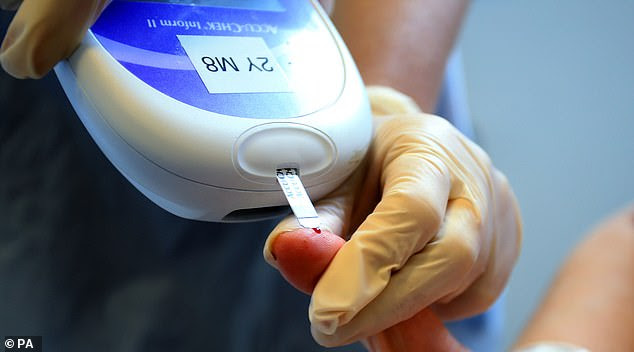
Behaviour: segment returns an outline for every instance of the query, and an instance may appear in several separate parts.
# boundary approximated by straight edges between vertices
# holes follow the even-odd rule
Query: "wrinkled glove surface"
[[[17,0],[0,0],[0,8],[9,10],[18,9],[16,14],[6,33],[0,48],[0,62],[4,70],[16,78],[39,78],[45,75],[59,61],[71,55],[84,36],[87,30],[96,20],[110,0],[27,0],[22,2]]]

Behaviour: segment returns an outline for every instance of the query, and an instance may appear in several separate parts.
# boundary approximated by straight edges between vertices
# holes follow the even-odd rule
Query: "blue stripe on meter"
[[[280,12],[285,11],[284,7],[280,4],[278,0],[125,0],[129,1],[156,2],[160,3],[177,4],[187,5],[204,6],[218,7],[253,10]]]

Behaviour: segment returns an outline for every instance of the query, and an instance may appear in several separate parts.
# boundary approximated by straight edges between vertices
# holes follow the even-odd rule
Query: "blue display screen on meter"
[[[344,69],[340,52],[317,7],[317,1],[305,0],[113,0],[90,30],[108,53],[138,79],[170,97],[197,108],[225,115],[247,118],[270,119],[290,118],[306,115],[332,104],[340,94],[344,81]]]

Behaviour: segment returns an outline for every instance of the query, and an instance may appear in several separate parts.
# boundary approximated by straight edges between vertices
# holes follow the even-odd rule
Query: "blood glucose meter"
[[[106,156],[130,182],[152,201],[172,213],[185,218],[212,221],[242,221],[266,218],[287,210],[285,197],[276,180],[276,172],[281,169],[297,171],[311,198],[318,199],[334,189],[352,173],[363,158],[371,138],[371,114],[362,81],[350,55],[327,15],[315,0],[114,0],[91,28],[74,54],[56,66],[56,74],[82,122]]]

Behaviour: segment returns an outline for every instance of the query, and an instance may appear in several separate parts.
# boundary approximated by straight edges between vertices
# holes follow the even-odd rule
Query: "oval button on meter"
[[[234,147],[234,162],[241,175],[247,179],[256,182],[269,183],[275,176],[275,169],[281,167],[298,167],[303,179],[308,187],[312,178],[328,170],[336,160],[337,152],[334,145],[330,139],[318,130],[304,125],[289,123],[272,123],[254,127],[241,135]]]

